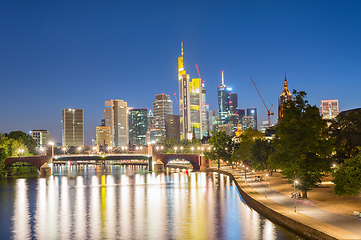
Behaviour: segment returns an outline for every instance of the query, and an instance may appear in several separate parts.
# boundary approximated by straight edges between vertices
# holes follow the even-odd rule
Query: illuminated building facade
[[[251,109],[247,109],[247,116],[251,117],[252,119],[252,123],[250,127],[254,129],[257,129],[257,109],[255,108],[249,108]]]
[[[30,134],[37,143],[37,148],[42,148],[46,149],[48,145],[49,139],[49,132],[46,130],[32,130],[31,129]]]
[[[172,115],[173,113],[173,101],[171,100],[169,95],[161,94],[157,94],[159,95],[155,95],[155,100],[153,103],[153,128],[155,128],[159,129],[162,133],[162,137],[160,138],[165,138],[165,116],[168,115]]]
[[[84,128],[83,109],[79,109],[71,108],[69,109],[63,109],[62,112],[62,145],[65,146],[84,146]]]
[[[129,141],[131,145],[146,145],[146,135],[148,127],[148,109],[131,109],[129,112]]]
[[[202,94],[203,92],[201,78],[194,78],[190,81],[189,73],[188,75],[184,69],[183,58],[183,41],[181,44],[181,55],[178,59],[178,72],[179,94],[179,104],[180,126],[180,139],[187,139],[188,133],[194,133],[196,138],[201,139],[203,136],[203,132],[202,128],[203,124],[202,117]]]
[[[321,114],[323,119],[330,120],[335,118],[339,113],[339,111],[338,100],[321,100],[321,109],[320,107]]]
[[[98,147],[98,149],[105,150],[107,146],[108,147],[111,147],[111,130],[110,126],[101,125],[96,127],[96,136],[95,143]]]
[[[228,87],[224,84],[224,73],[222,70],[222,85],[218,87],[218,114],[220,117],[221,124],[225,124],[229,123],[230,107],[230,99],[231,91],[232,89]]]
[[[127,102],[123,100],[119,99],[111,100],[105,101],[105,105],[104,116],[106,126],[110,126],[111,130],[111,145],[116,147],[123,146],[128,146],[128,123]]]
[[[179,140],[180,138],[180,130],[179,115],[166,115],[165,118],[165,127],[166,137],[167,139],[172,138]]]
[[[285,103],[286,102],[292,100],[292,94],[289,90],[288,87],[288,83],[286,78],[286,74],[285,72],[284,88],[283,92],[281,94],[279,99],[278,110],[278,122],[282,119],[283,113],[283,106]]]

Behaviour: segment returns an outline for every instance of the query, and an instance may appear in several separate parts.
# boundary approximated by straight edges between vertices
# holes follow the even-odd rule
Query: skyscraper
[[[287,101],[292,100],[292,94],[289,90],[288,87],[288,83],[286,78],[286,74],[285,72],[284,88],[283,92],[281,94],[279,99],[278,110],[278,121],[280,121],[283,115],[283,106]]]
[[[101,126],[97,126],[96,129],[96,138],[95,143],[98,147],[100,151],[102,151],[106,150],[106,147],[111,147],[111,130],[110,126],[105,126],[103,122],[103,120]]]
[[[30,133],[31,136],[36,140],[37,144],[37,148],[45,148],[45,150],[48,146],[49,138],[49,132],[46,130],[31,130]]]
[[[154,102],[153,103],[153,127],[158,129],[162,132],[162,136],[164,139],[165,135],[165,116],[173,114],[173,101],[171,100],[169,95],[162,94],[158,94],[154,96],[156,98]]]
[[[203,91],[202,87],[202,83],[200,78],[194,78],[190,81],[189,73],[188,75],[184,69],[183,58],[183,41],[181,44],[181,55],[178,59],[178,72],[179,94],[179,104],[180,126],[180,136],[181,140],[186,138],[188,133],[194,133],[197,139],[201,139],[203,134],[202,125],[202,95]]]
[[[229,123],[230,106],[230,102],[231,88],[229,88],[225,85],[224,80],[224,73],[222,70],[222,85],[218,87],[218,115],[219,115],[221,120],[221,124],[225,124]]]
[[[68,109],[63,109],[62,112],[62,126],[63,124],[62,133],[62,145],[65,146],[84,146],[84,128],[83,109],[79,109],[72,108]]]
[[[106,126],[110,126],[111,130],[111,145],[116,147],[128,145],[128,119],[127,106],[127,102],[120,99],[111,100],[105,101],[105,105],[104,116]]]
[[[257,109],[255,108],[249,108],[251,109],[247,109],[247,116],[250,116],[252,119],[252,123],[250,127],[254,129],[257,129]]]
[[[131,109],[129,112],[129,141],[131,145],[146,145],[146,135],[148,127],[148,118],[147,113],[148,115],[148,109]]]
[[[338,100],[321,100],[321,110],[320,108],[321,114],[323,119],[330,120],[336,117],[339,113]]]
[[[166,137],[167,139],[172,138],[177,139],[175,140],[180,140],[180,130],[179,115],[166,115],[165,118],[165,127]]]
[[[208,120],[209,112],[209,106],[206,102],[206,90],[204,86],[204,80],[201,80],[202,86],[202,117],[202,132],[203,130],[202,137],[206,136],[207,138],[209,134],[209,124]]]

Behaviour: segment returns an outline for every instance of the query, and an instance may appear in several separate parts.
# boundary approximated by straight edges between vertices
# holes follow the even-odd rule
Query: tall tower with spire
[[[222,70],[222,86],[221,84],[218,88],[218,115],[220,116],[221,124],[225,124],[229,123],[230,107],[230,102],[231,88],[229,88],[225,85],[224,80],[224,73]]]
[[[187,74],[184,67],[183,58],[183,42],[181,42],[181,55],[178,59],[178,72],[179,94],[179,106],[180,128],[180,136],[181,140],[186,139],[188,134],[193,133],[197,139],[202,139],[203,134],[202,125],[202,91],[203,93],[202,83],[200,78],[193,78],[191,81],[189,74]]]
[[[282,93],[280,95],[278,107],[278,122],[280,121],[283,115],[283,106],[285,103],[286,102],[292,100],[292,94],[289,90],[288,88],[288,84],[286,76],[286,72],[285,72],[284,89]]]

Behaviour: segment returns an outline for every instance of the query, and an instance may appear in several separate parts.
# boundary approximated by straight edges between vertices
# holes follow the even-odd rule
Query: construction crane
[[[204,82],[201,77],[198,66],[196,65],[194,66],[196,66],[199,78],[200,80],[201,78],[201,83],[204,84]]]
[[[250,78],[252,81],[262,101],[267,111],[268,117],[268,127],[269,129],[271,125],[270,121],[270,117],[271,115],[274,116],[274,113],[271,113],[271,110],[273,106],[273,105],[272,103],[270,109],[269,110],[263,99],[255,83],[252,78],[251,76]]]

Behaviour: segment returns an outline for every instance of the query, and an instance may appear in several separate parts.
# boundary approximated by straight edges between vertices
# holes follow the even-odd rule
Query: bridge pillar
[[[47,152],[46,158],[46,162],[40,167],[39,171],[41,176],[45,176],[52,175],[53,173],[53,149],[49,149]]]
[[[148,159],[148,171],[153,171],[153,164],[152,157],[151,155]]]

